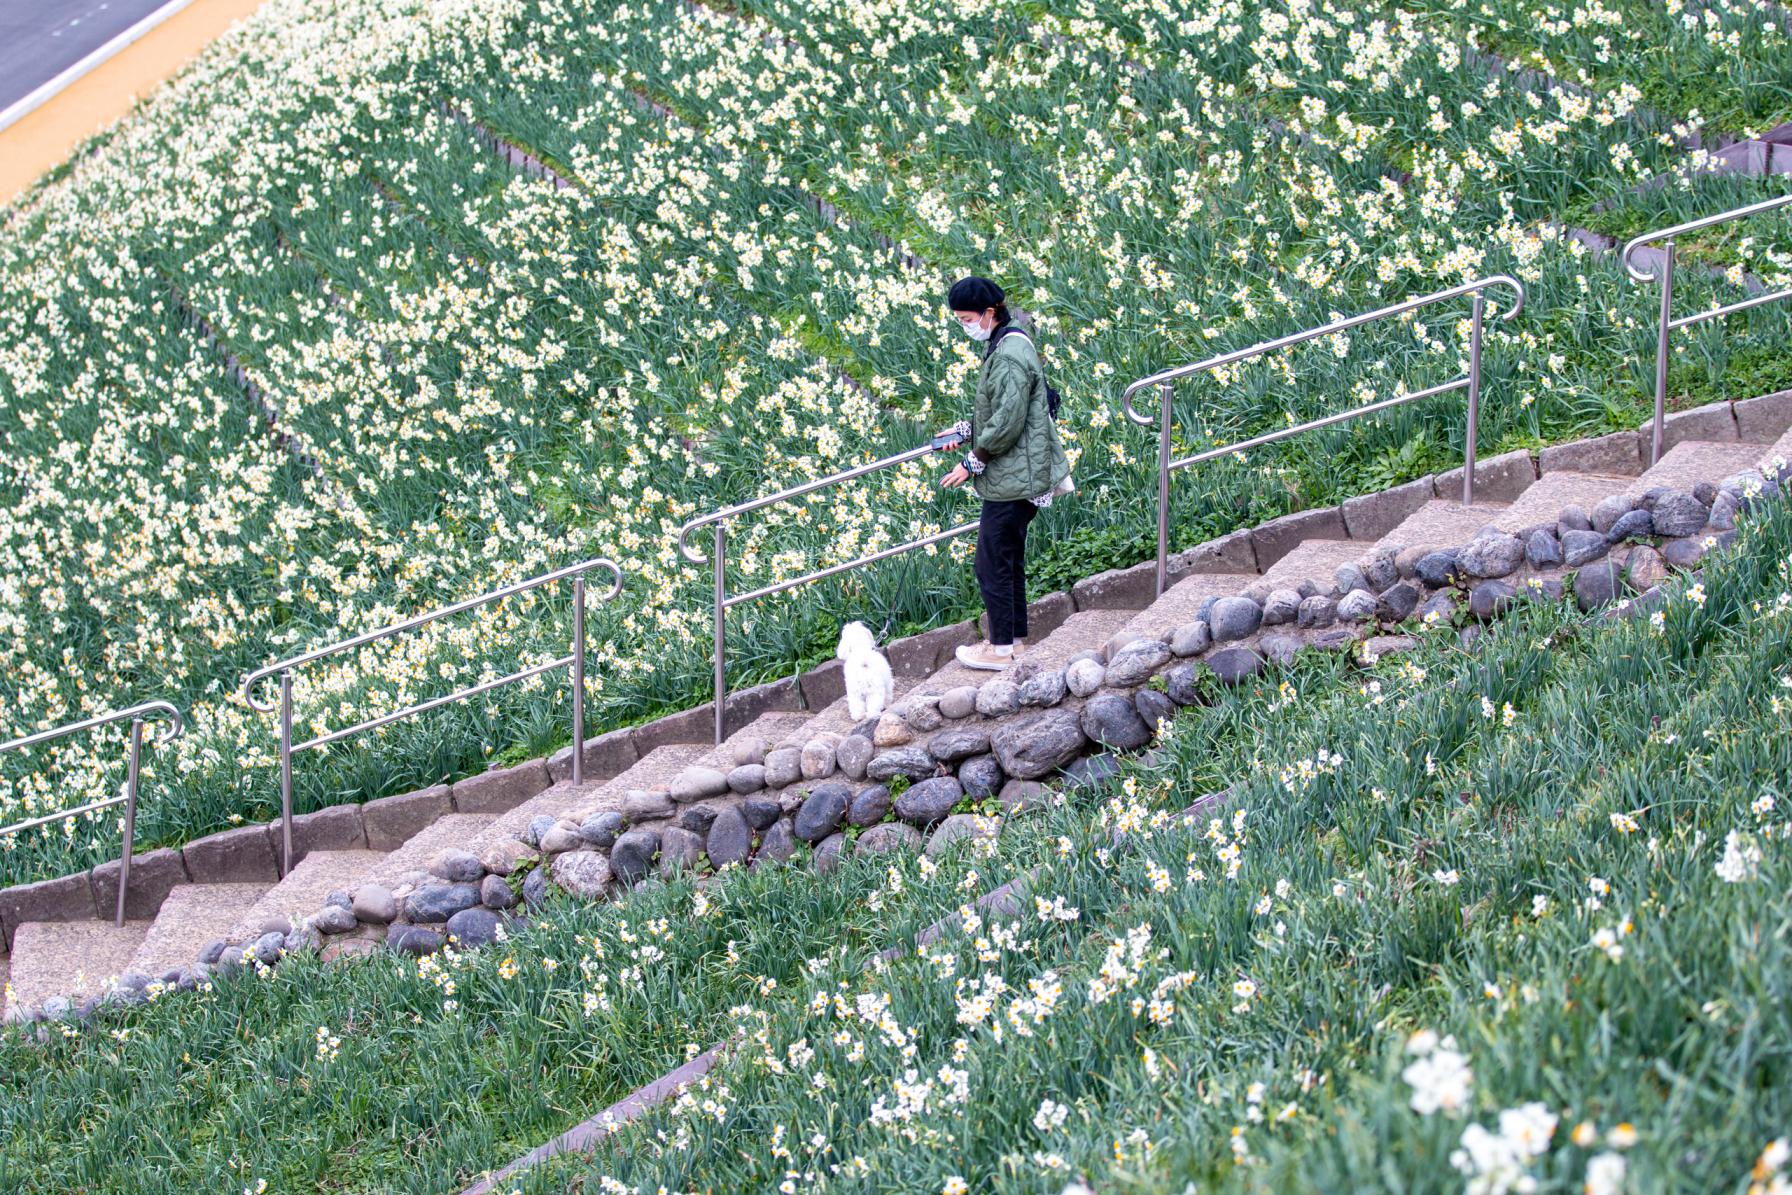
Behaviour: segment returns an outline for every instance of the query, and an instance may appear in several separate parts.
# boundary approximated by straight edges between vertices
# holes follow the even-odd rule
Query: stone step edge
[[[1133,695],[1101,685],[1077,714],[1057,709],[1019,715],[979,741],[1012,780],[998,795],[1008,813],[1049,793],[1041,781],[1058,776],[1062,785],[1100,784],[1118,771],[1117,755],[1147,748],[1161,719],[1201,700],[1201,667],[1229,685],[1257,675],[1270,660],[1286,663],[1302,648],[1343,649],[1359,643],[1363,662],[1416,644],[1409,635],[1362,636],[1378,623],[1407,624],[1426,588],[1433,589],[1421,632],[1454,610],[1465,590],[1472,621],[1458,633],[1469,647],[1486,623],[1524,599],[1527,589],[1559,601],[1570,583],[1581,610],[1632,617],[1661,605],[1671,567],[1694,574],[1707,551],[1734,539],[1734,520],[1762,490],[1776,494],[1792,483],[1792,465],[1775,459],[1772,478],[1750,469],[1692,492],[1664,490],[1647,498],[1615,495],[1595,513],[1608,527],[1564,529],[1557,548],[1598,548],[1578,563],[1552,562],[1516,586],[1507,582],[1530,554],[1514,555],[1519,537],[1489,528],[1464,548],[1431,551],[1413,564],[1420,587],[1403,578],[1391,588],[1414,590],[1396,616],[1379,608],[1390,596],[1352,590],[1370,603],[1361,628],[1319,632],[1319,639],[1228,643],[1200,660],[1177,660],[1173,641],[1190,628],[1178,628],[1166,641],[1134,638],[1114,651],[1086,652],[1081,664],[1105,657],[1104,683],[1124,667]],[[666,873],[716,857],[714,832],[707,847],[687,829],[681,852],[663,851],[659,832],[607,827],[607,842],[568,833],[556,844],[523,841],[497,872],[466,851],[446,850],[429,865],[437,881],[398,902],[383,888],[376,911],[365,887],[307,917],[283,941],[271,936],[185,968],[176,987],[194,987],[219,966],[273,965],[290,949],[320,949],[327,960],[348,950],[373,951],[379,938],[399,953],[430,954],[452,939],[467,948],[493,942],[517,905],[538,905],[552,883],[580,899],[605,899],[624,892],[652,872]],[[894,759],[890,775],[906,775],[913,784],[869,821],[853,852],[922,848],[933,854],[959,838],[999,832],[1000,820],[951,811],[965,791],[949,774],[949,757],[900,746],[872,761]],[[820,784],[794,813],[759,827],[722,866],[785,862],[797,853],[797,833],[814,847],[814,865],[826,871],[847,847],[840,793],[829,794],[822,814],[807,816],[824,802]],[[1655,521],[1670,518],[1681,531],[1656,548],[1633,540],[1655,537]],[[134,976],[107,998],[141,999],[148,977]],[[1217,603],[1233,601],[1261,613],[1249,598],[1213,598],[1214,627],[1231,617]],[[510,878],[527,867],[520,900]],[[1617,549],[1626,553],[1622,572],[1608,555]],[[1058,676],[1067,696],[1071,664]],[[1006,681],[1004,697],[1017,696],[1019,686]],[[1691,507],[1700,513],[1699,528],[1690,529]],[[1641,597],[1618,601],[1628,585]],[[83,1017],[100,1005],[97,1000],[77,1010]]]
[[[571,775],[571,745],[550,756],[366,803],[345,803],[294,817],[295,855],[314,849],[393,849],[447,813],[504,813]],[[1260,573],[1300,543],[1311,538],[1376,540],[1426,501],[1460,495],[1460,467],[1328,507],[1298,512],[1174,553],[1168,561],[1169,584],[1191,573],[1232,572]],[[133,857],[126,917],[152,918],[171,888],[182,883],[276,881],[281,841],[278,823],[237,828]],[[1524,449],[1476,462],[1477,491],[1492,500],[1511,501],[1541,475],[1560,471],[1640,475],[1647,459],[1652,429],[1644,427],[1546,447],[1534,457]],[[116,899],[118,862],[114,859],[82,872],[0,890],[0,957],[9,954],[14,927],[25,921],[86,920],[110,916]],[[1743,400],[1721,401],[1667,415],[1663,451],[1686,439],[1772,443],[1792,426],[1792,389]],[[586,782],[607,782],[659,745],[708,741],[713,735],[714,701],[641,724],[595,735],[583,745]],[[1036,635],[1047,634],[1072,614],[1090,609],[1146,609],[1155,596],[1155,563],[1146,562],[1093,575],[1029,604]],[[845,696],[841,662],[835,659],[802,674],[731,693],[724,702],[730,731],[770,711],[820,711]],[[964,620],[882,646],[898,676],[926,676],[949,661],[954,648],[980,639],[979,620]]]
[[[835,781],[863,782],[877,750],[906,747],[947,726],[946,734],[964,730],[960,720],[979,714],[988,719],[1056,705],[1073,710],[1104,687],[1133,688],[1171,657],[1194,658],[1231,640],[1251,649],[1264,644],[1275,659],[1290,655],[1298,646],[1280,641],[1290,630],[1323,630],[1338,623],[1400,622],[1434,589],[1447,588],[1440,576],[1421,575],[1421,565],[1433,550],[1353,540],[1306,539],[1282,560],[1286,562],[1314,543],[1349,545],[1359,556],[1336,566],[1330,581],[1294,574],[1282,577],[1214,573],[1186,575],[1130,625],[1104,641],[1093,637],[1043,677],[1024,651],[1018,664],[993,679],[970,679],[954,688],[901,696],[880,716],[850,730],[831,728],[767,753],[763,744],[752,744],[753,756],[689,767],[660,787],[660,811],[632,817],[639,824],[677,817],[677,806],[730,797],[768,796],[782,800],[788,813],[808,788]],[[1509,527],[1501,537],[1509,555],[1494,568],[1476,558],[1458,580],[1500,579],[1529,564],[1538,574],[1524,580],[1546,585],[1563,580],[1548,570],[1565,563],[1561,538],[1570,505],[1538,508],[1548,515],[1546,542],[1527,545],[1512,535],[1532,536],[1534,528]],[[1734,495],[1720,518],[1713,507],[1716,485],[1709,486],[1692,529],[1677,514],[1673,530],[1651,529],[1665,538],[1695,539],[1734,528]],[[1229,580],[1235,589],[1216,589],[1202,604],[1183,601],[1163,627],[1137,625],[1189,585]],[[1619,493],[1593,508],[1592,524],[1602,534],[1638,500]],[[1156,650],[1155,658],[1129,660],[1123,680],[1103,673],[1120,652]],[[1674,568],[1695,565],[1703,550],[1694,544],[1667,545]],[[1571,569],[1607,553],[1607,545],[1576,544]],[[1546,476],[1625,480],[1609,474],[1559,470]],[[1613,464],[1608,447],[1582,458],[1581,463]],[[972,753],[967,745],[941,757],[949,763]],[[1681,440],[1680,447],[1731,441]],[[1273,625],[1284,628],[1273,635],[1255,636]],[[1095,612],[1078,612],[1063,627]],[[1320,637],[1332,641],[1343,632],[1328,632]],[[1144,642],[1158,639],[1169,651]]]
[[[1628,591],[1654,595],[1672,574],[1694,571],[1711,548],[1727,544],[1756,485],[1777,491],[1792,469],[1770,481],[1747,469],[1721,483],[1639,497],[1613,495],[1588,518],[1564,506],[1568,520],[1532,530],[1528,542],[1509,532],[1487,528],[1461,548],[1372,549],[1360,566],[1342,565],[1332,597],[1311,584],[1269,591],[1262,580],[1238,596],[1212,598],[1185,624],[1154,639],[1122,631],[1104,645],[1073,655],[1064,667],[1025,672],[1025,662],[982,683],[895,704],[869,732],[814,739],[830,766],[800,773],[784,765],[781,786],[741,795],[713,768],[694,769],[675,777],[655,812],[590,828],[567,819],[552,840],[527,841],[546,865],[533,873],[589,898],[631,885],[658,869],[787,857],[799,838],[823,852],[842,849],[844,826],[885,824],[892,810],[907,836],[938,824],[962,798],[1007,797],[1011,782],[1033,783],[1083,765],[1085,751],[1138,749],[1151,741],[1155,724],[1179,707],[1197,704],[1207,675],[1235,684],[1306,649],[1361,649],[1367,657],[1412,645],[1402,631],[1452,625],[1463,606],[1465,644],[1486,623],[1531,594],[1559,601],[1570,587],[1583,610],[1606,606]],[[751,820],[755,797],[775,797],[750,835],[732,809]],[[860,817],[857,804],[871,788],[881,788],[877,817]],[[887,784],[898,776],[910,786],[891,801]]]

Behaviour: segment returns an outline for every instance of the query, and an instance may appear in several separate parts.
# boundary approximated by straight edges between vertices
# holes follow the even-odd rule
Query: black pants
[[[990,643],[995,646],[1008,645],[1028,634],[1025,570],[1025,547],[1028,528],[1039,509],[1030,500],[983,501],[975,553],[974,569],[988,615]]]

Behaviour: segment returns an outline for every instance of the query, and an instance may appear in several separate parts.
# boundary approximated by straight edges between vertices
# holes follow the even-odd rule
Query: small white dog
[[[851,718],[858,723],[882,713],[893,700],[893,675],[887,659],[878,651],[872,634],[862,622],[854,621],[842,628],[836,656],[844,662],[844,680]]]

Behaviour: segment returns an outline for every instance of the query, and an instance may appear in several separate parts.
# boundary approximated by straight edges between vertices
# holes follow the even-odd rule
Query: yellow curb
[[[127,114],[139,98],[170,78],[231,25],[257,11],[263,0],[195,0],[0,133],[0,202],[12,202],[44,174],[66,160],[81,142]]]

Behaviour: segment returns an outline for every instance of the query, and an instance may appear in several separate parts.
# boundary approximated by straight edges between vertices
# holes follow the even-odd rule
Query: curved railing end
[[[266,667],[250,674],[242,683],[240,690],[241,695],[250,708],[260,713],[272,713],[276,707],[273,703],[263,704],[255,698],[254,689],[263,680],[275,675],[277,667]]]
[[[145,713],[158,712],[165,712],[169,720],[165,730],[153,741],[156,746],[166,746],[182,736],[185,729],[185,720],[180,710],[170,702],[157,700],[145,704],[142,708]]]
[[[713,516],[704,516],[689,522],[680,529],[677,544],[680,555],[688,562],[694,564],[708,563],[709,557],[701,552],[692,548],[688,541],[690,534],[708,523]]]
[[[1130,421],[1140,426],[1149,427],[1157,420],[1155,414],[1141,414],[1133,405],[1132,398],[1134,394],[1152,384],[1151,378],[1144,378],[1136,381],[1127,386],[1121,396],[1123,412]]]
[[[1655,268],[1645,271],[1638,268],[1633,261],[1633,253],[1650,243],[1658,234],[1645,233],[1627,241],[1620,252],[1620,262],[1626,272],[1635,280],[1641,282],[1655,281],[1658,277],[1658,272]]]
[[[1528,296],[1527,291],[1522,281],[1511,275],[1502,273],[1490,276],[1482,280],[1481,286],[1505,285],[1513,291],[1515,298],[1514,305],[1497,317],[1501,322],[1509,322],[1523,311]]]
[[[601,600],[610,601],[619,595],[623,587],[623,572],[619,565],[606,557],[596,559],[592,563],[592,567],[606,567],[613,573],[613,580],[608,591],[602,595]]]

